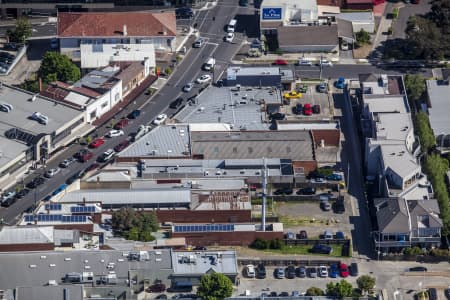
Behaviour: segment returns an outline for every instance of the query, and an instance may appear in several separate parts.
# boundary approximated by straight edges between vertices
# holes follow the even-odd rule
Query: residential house
[[[426,80],[428,99],[427,108],[430,124],[436,138],[437,149],[443,153],[447,153],[450,152],[450,120],[448,116],[448,112],[450,108],[450,100],[449,96],[450,92],[449,78],[448,77],[438,80]],[[443,72],[445,75],[447,72]]]
[[[389,198],[375,199],[376,214],[378,230],[374,235],[374,242],[377,249],[383,253],[394,252],[398,252],[407,247],[415,247],[426,248],[439,247],[441,242],[441,232],[443,223],[439,216],[440,210],[436,199],[423,200],[407,200],[398,196],[397,198]]]

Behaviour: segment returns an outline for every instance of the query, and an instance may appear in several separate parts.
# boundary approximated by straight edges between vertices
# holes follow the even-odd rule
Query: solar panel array
[[[42,214],[35,215],[25,215],[25,222],[34,222],[35,220],[39,222],[54,222],[73,223],[83,223],[87,221],[87,216],[83,215],[71,215],[43,214]]]
[[[174,228],[174,232],[233,232],[234,230],[234,224],[206,224],[204,225],[175,225]]]
[[[46,204],[45,206],[45,210],[62,210],[62,204],[56,203],[49,203],[51,204]]]
[[[70,208],[71,212],[72,213],[94,213],[95,211],[95,206],[74,206]]]

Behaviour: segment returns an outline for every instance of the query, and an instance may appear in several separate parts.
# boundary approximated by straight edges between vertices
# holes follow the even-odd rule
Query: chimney
[[[320,147],[323,148],[325,147],[325,143],[324,139],[321,139],[320,143]]]
[[[127,36],[127,26],[125,23],[123,26],[123,35],[126,36]]]

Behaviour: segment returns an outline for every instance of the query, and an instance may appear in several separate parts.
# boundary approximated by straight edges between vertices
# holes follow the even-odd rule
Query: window
[[[95,109],[94,111],[93,111],[89,114],[90,118],[91,119],[95,119],[97,114]]]
[[[119,99],[119,93],[116,93],[114,97],[116,103]]]
[[[106,102],[105,102],[101,104],[101,108],[104,109],[108,104],[107,100]]]

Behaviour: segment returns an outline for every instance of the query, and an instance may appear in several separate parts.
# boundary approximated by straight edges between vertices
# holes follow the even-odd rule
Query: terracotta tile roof
[[[57,31],[59,37],[111,37],[124,36],[124,28],[126,25],[127,36],[136,37],[176,36],[176,22],[174,12],[155,13],[145,12],[60,12],[58,15],[58,26]]]
[[[319,146],[321,142],[321,140],[324,140],[325,144],[325,146],[330,146],[339,147],[340,139],[340,131],[338,130],[312,130],[312,134],[314,138],[314,140],[317,146]]]

